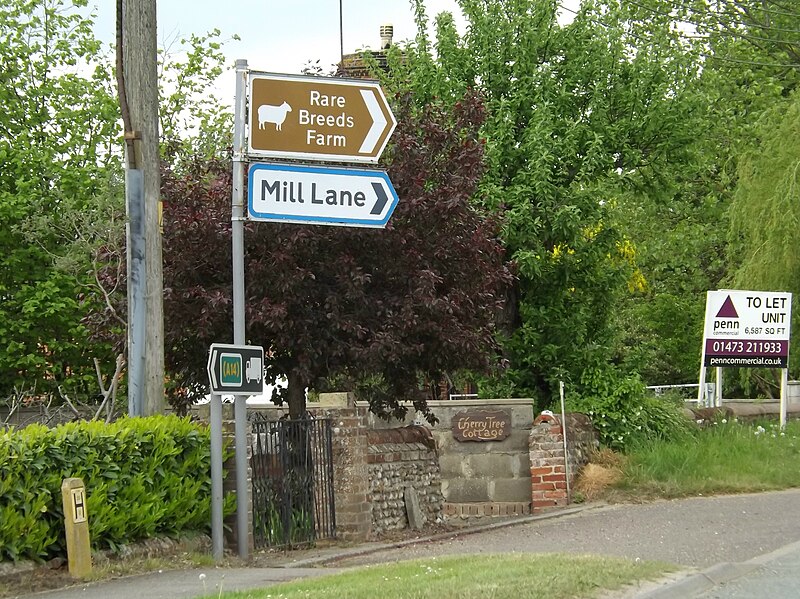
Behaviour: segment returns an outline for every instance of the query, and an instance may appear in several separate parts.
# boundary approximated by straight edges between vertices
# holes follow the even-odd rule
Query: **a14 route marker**
[[[264,351],[262,346],[255,346],[220,344],[211,344],[207,366],[211,393],[218,394],[249,395],[260,394],[263,390],[263,377]]]

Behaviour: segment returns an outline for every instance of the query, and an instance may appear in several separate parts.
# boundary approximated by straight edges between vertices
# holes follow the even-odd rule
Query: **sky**
[[[180,39],[191,34],[204,34],[215,29],[220,29],[222,40],[228,40],[223,48],[229,69],[217,82],[215,93],[223,102],[233,103],[235,81],[232,68],[236,59],[247,59],[249,70],[296,74],[310,61],[319,60],[324,74],[332,71],[340,56],[340,4],[342,11],[342,41],[345,54],[366,48],[377,48],[380,42],[379,29],[381,25],[393,24],[395,42],[414,39],[416,32],[411,0],[211,0],[157,0],[158,47],[177,49]],[[96,15],[95,32],[100,40],[109,44],[114,42],[116,0],[88,0]],[[432,24],[439,13],[447,11],[454,15],[457,27],[463,34],[465,22],[456,0],[424,0],[426,14]],[[580,0],[562,0],[565,6],[576,8]],[[562,11],[562,20],[572,18],[568,12]],[[230,39],[237,34],[241,40]]]
[[[160,47],[174,47],[181,37],[220,29],[222,40],[227,40],[224,50],[231,67],[236,59],[246,59],[251,70],[281,73],[299,73],[309,60],[319,60],[324,72],[328,72],[340,59],[340,37],[339,0],[227,0],[157,0],[158,42]],[[341,0],[343,23],[343,44],[345,54],[364,48],[377,48],[379,44],[379,27],[388,23],[394,26],[394,41],[413,39],[416,29],[410,0]],[[95,33],[104,42],[113,43],[115,28],[115,0],[92,0],[97,15]],[[459,23],[464,24],[456,0],[425,0],[426,12],[431,20],[442,11],[451,11]],[[233,74],[228,72],[233,96]],[[239,35],[240,41],[229,40],[234,35]]]

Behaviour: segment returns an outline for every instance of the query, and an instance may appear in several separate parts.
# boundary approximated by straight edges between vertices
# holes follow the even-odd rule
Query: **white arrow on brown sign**
[[[248,152],[249,156],[327,161],[362,162],[373,163],[377,162],[396,126],[396,121],[378,83],[366,80],[301,76],[249,72]]]

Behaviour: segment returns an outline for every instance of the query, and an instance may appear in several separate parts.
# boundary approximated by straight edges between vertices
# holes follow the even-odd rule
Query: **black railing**
[[[261,414],[255,413],[250,417],[253,439],[253,449],[251,461],[254,539],[257,547],[294,547],[312,544],[317,539],[334,538],[336,533],[334,505],[331,424],[329,419],[269,420]]]

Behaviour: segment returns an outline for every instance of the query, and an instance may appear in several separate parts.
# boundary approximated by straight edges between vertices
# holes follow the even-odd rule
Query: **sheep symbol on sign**
[[[259,129],[264,129],[266,123],[274,123],[277,131],[281,131],[282,125],[285,120],[287,113],[292,111],[291,105],[284,101],[281,105],[277,106],[271,105],[263,105],[259,106],[257,111],[259,123]]]

